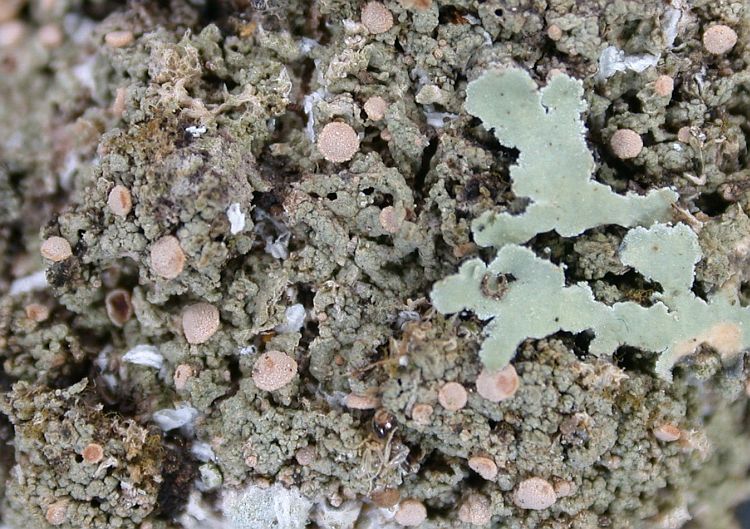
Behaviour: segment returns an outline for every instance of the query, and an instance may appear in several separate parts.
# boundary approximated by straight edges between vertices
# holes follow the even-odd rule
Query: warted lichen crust
[[[466,494],[481,493],[491,500],[494,524],[528,528],[546,527],[550,523],[564,521],[595,529],[604,520],[638,519],[649,529],[661,528],[658,514],[683,505],[692,508],[706,499],[691,502],[683,492],[709,457],[712,462],[723,451],[710,429],[727,426],[718,409],[741,414],[742,405],[725,407],[716,400],[743,391],[744,379],[724,376],[717,362],[704,354],[698,363],[709,370],[711,381],[723,381],[711,390],[705,377],[699,395],[685,376],[670,384],[645,372],[624,371],[607,360],[581,359],[560,340],[548,340],[522,345],[514,364],[522,381],[514,398],[493,404],[472,391],[481,367],[474,359],[478,338],[471,321],[447,320],[438,316],[409,324],[403,346],[410,363],[383,386],[383,405],[394,413],[405,441],[421,448],[417,463],[432,475],[427,482],[405,475],[410,493],[428,505],[428,511],[443,513],[430,521],[436,525],[454,527],[449,520]],[[513,491],[522,480],[537,475],[557,485],[566,482],[573,494],[561,494],[554,506],[544,511],[530,512],[516,507],[512,501]],[[437,402],[438,388],[447,381],[462,383],[469,392],[468,406],[456,413],[442,409]],[[499,472],[493,480],[482,480],[469,468],[468,459],[479,453],[498,462]],[[676,421],[684,434],[679,442],[660,443],[649,429],[663,423]],[[428,423],[421,423],[415,415],[416,405],[427,403],[435,408]],[[698,409],[710,402],[715,418],[697,428]],[[642,447],[644,451],[630,451],[634,444]],[[666,488],[671,494],[653,494]]]
[[[589,528],[628,523],[659,529],[689,513],[710,529],[728,526],[727,506],[737,498],[746,466],[743,377],[716,372],[718,361],[709,350],[698,352],[694,366],[670,386],[644,372],[643,358],[614,358],[637,383],[618,384],[624,374],[612,363],[584,357],[572,343],[543,342],[522,347],[516,360],[522,386],[514,399],[495,407],[474,393],[481,328],[474,319],[432,316],[423,299],[433,281],[455,270],[456,260],[476,255],[467,224],[493,206],[518,211],[506,178],[510,157],[462,110],[466,81],[490,64],[520,64],[542,80],[558,68],[582,80],[591,110],[586,116],[592,144],[627,126],[650,140],[626,176],[603,150],[596,178],[618,192],[675,185],[695,213],[692,196],[719,193],[704,202],[748,201],[743,185],[745,111],[741,41],[732,53],[701,68],[700,26],[713,19],[743,31],[742,4],[697,1],[685,8],[677,47],[664,46],[660,29],[675,9],[668,3],[633,0],[484,0],[381,0],[394,16],[393,29],[373,36],[359,23],[363,2],[288,0],[139,2],[125,5],[107,0],[30,0],[19,16],[27,31],[18,49],[1,48],[0,134],[5,214],[0,214],[2,237],[0,341],[7,374],[34,383],[65,387],[87,374],[97,382],[107,419],[123,414],[143,427],[182,399],[201,414],[194,426],[193,454],[180,454],[187,464],[202,460],[200,481],[176,481],[168,463],[158,473],[182,499],[144,519],[141,529],[200,529],[219,524],[220,499],[239,486],[237,507],[247,513],[242,490],[300,492],[317,503],[308,517],[354,508],[344,527],[392,529],[397,525],[372,504],[383,487],[427,506],[426,527],[466,527],[456,515],[469,497],[490,498],[494,525],[530,528],[563,525]],[[591,271],[594,292],[613,303],[626,298],[623,282],[639,296],[652,290],[630,285],[616,251],[624,231],[612,226],[597,249],[578,245],[581,262],[566,262],[569,280]],[[42,237],[65,234],[73,249],[73,259],[49,271],[54,288],[5,297],[5,285],[38,269],[39,227],[70,205],[60,222],[46,227]],[[331,168],[314,153],[304,126],[307,117],[317,132],[331,119],[349,122],[363,141],[352,163]],[[186,231],[191,261],[182,275],[170,284],[153,276],[148,265],[148,246],[159,234]],[[254,361],[263,352],[276,349],[298,358],[301,376],[287,388],[265,395],[248,382]],[[512,505],[512,488],[532,474],[575,483],[574,492],[544,512],[525,512]],[[221,328],[206,344],[187,346],[179,324],[181,308],[206,297],[221,310]],[[594,88],[592,78],[602,48],[612,45],[631,54],[662,53],[663,63],[642,73],[621,72]],[[180,219],[164,218],[158,200],[175,198],[159,183],[180,171],[179,159],[204,157],[188,192],[174,203]],[[344,395],[365,393],[397,418],[395,435],[381,439],[373,433],[373,411],[346,409]],[[112,288],[131,290],[135,315],[120,330],[108,320],[102,298]],[[112,185],[139,182],[128,218],[113,219],[105,200]],[[462,383],[470,396],[466,407],[455,413],[440,409],[434,394],[449,381]],[[466,463],[473,450],[493,452],[501,469],[496,482],[481,482]],[[2,512],[16,526],[49,528],[40,508]],[[660,445],[647,428],[662,421],[675,423],[687,434],[679,442]],[[126,362],[122,354],[146,343],[158,351],[160,368]],[[651,81],[662,72],[675,78],[675,100],[652,97]],[[431,423],[419,424],[408,414],[415,395],[435,405]],[[366,120],[360,107],[373,94],[388,99],[383,120]],[[41,48],[42,24],[59,24],[65,41],[56,49]],[[35,325],[27,320],[23,304],[49,302],[50,318]],[[284,332],[286,309],[303,305],[306,318],[298,332]],[[717,454],[699,475],[705,449],[690,445],[705,429]],[[236,233],[227,212],[237,199],[242,194],[246,228]],[[102,44],[111,31],[132,32],[130,45],[113,48]],[[14,503],[37,507],[40,497],[31,488],[20,491]],[[252,521],[264,529],[290,517],[267,512]],[[719,256],[710,220],[700,244]],[[185,434],[173,428],[158,440],[165,449]],[[249,186],[221,193],[239,174],[250,176]],[[728,276],[699,275],[698,292]],[[385,211],[397,211],[400,231],[381,221]],[[675,132],[690,124],[690,143],[676,143]],[[741,248],[727,257],[734,272],[742,268]],[[136,259],[113,257],[129,243]],[[563,35],[555,41],[547,28],[554,21]],[[573,241],[552,241],[554,255]],[[77,28],[93,28],[93,45]],[[173,145],[178,151],[167,161],[159,157]],[[191,192],[201,196],[198,208],[189,202]],[[49,469],[33,466],[32,477]],[[309,110],[304,96],[316,94]],[[720,237],[734,245],[735,233]]]
[[[91,406],[96,398],[84,380],[63,390],[55,390],[19,383],[1,402],[2,409],[9,417],[15,428],[15,448],[18,465],[14,467],[5,500],[6,520],[18,527],[30,522],[32,527],[49,527],[51,505],[60,511],[60,522],[53,525],[63,528],[89,527],[103,529],[112,527],[135,528],[156,508],[162,475],[163,452],[161,434],[154,428],[143,428],[136,421],[102,413],[102,404]],[[87,461],[81,454],[93,442],[103,449],[102,460]]]

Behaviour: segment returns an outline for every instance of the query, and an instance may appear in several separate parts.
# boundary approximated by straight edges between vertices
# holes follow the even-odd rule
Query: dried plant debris
[[[750,9],[741,2],[644,2],[633,0],[317,0],[141,0],[0,0],[0,446],[0,522],[10,528],[254,529],[541,528],[734,528],[730,508],[749,494],[747,328],[750,184],[747,163]]]

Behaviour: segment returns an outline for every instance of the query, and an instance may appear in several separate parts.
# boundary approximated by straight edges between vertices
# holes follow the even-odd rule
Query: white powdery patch
[[[705,85],[705,79],[706,69],[705,65],[702,65],[700,71],[694,75],[694,79],[700,90],[702,91]],[[698,137],[701,141],[705,140],[705,135],[702,135]]]
[[[240,348],[237,352],[241,355],[256,354],[257,352],[257,347],[254,345],[250,345]]]
[[[680,8],[680,2],[676,1],[669,7],[665,11],[665,15],[662,28],[666,45],[670,48],[672,47],[679,31],[679,24],[682,18],[682,11]]]
[[[164,359],[156,347],[145,344],[139,344],[128,351],[121,359],[125,362],[159,369],[163,366]]]
[[[191,448],[191,453],[194,457],[200,461],[205,462],[215,461],[216,457],[214,452],[212,448],[208,443],[204,442],[194,442]]]
[[[305,130],[306,135],[310,142],[314,143],[316,138],[315,129],[315,123],[314,108],[316,103],[325,99],[325,98],[328,93],[325,88],[320,88],[316,91],[304,96],[303,103],[303,110],[308,118]],[[315,65],[317,70],[319,60],[315,60]]]
[[[337,508],[331,506],[325,501],[318,503],[312,517],[320,529],[350,529],[354,527],[360,514],[362,507],[362,502],[358,501],[350,501],[346,502]]]
[[[429,73],[424,69],[420,67],[414,67],[410,72],[410,78],[415,81],[418,81],[418,89],[421,89],[421,87],[431,83],[431,78]]]
[[[284,259],[288,258],[288,246],[291,236],[288,228],[281,222],[276,219],[260,208],[253,209],[255,221],[254,230],[265,242],[264,251],[276,259]],[[278,234],[275,237],[268,232]]]
[[[82,86],[88,89],[93,96],[96,92],[96,82],[94,76],[94,71],[96,59],[96,56],[91,56],[81,63],[80,63],[72,68],[72,72],[74,76]]]
[[[11,296],[47,288],[48,284],[46,278],[46,274],[44,270],[42,270],[15,280],[10,285],[9,293]]]
[[[198,416],[198,411],[191,406],[184,404],[178,404],[175,409],[165,409],[154,412],[152,419],[156,425],[164,431],[169,431],[181,428],[187,434],[192,433],[193,427],[193,422]]]
[[[599,60],[599,70],[596,76],[600,79],[606,79],[618,72],[629,70],[639,73],[645,71],[648,67],[655,66],[658,62],[660,56],[651,54],[627,55],[621,50],[614,46],[609,46],[602,51]]]
[[[198,138],[208,130],[205,126],[189,126],[184,130],[188,133],[194,138]]]
[[[398,328],[403,329],[404,325],[409,322],[416,321],[421,321],[421,316],[417,311],[405,310],[399,312],[397,320],[397,324]]]
[[[237,529],[228,524],[225,520],[221,519],[214,514],[211,506],[203,501],[202,494],[194,489],[190,494],[184,513],[180,516],[179,521],[184,529]]]
[[[295,332],[299,331],[303,326],[306,315],[306,311],[302,304],[295,304],[285,310],[286,321],[283,323],[275,327],[275,331],[281,334]]]
[[[104,372],[108,370],[109,360],[108,356],[112,351],[112,346],[107,344],[100,352],[94,360],[94,364],[100,372]]]
[[[80,46],[88,45],[96,25],[93,21],[75,14],[70,14],[63,17],[63,25],[64,33],[71,38],[74,43]]]
[[[361,24],[350,19],[343,19],[343,26],[346,32],[351,34],[359,32],[363,30],[363,26]]]
[[[426,112],[425,110],[424,114],[428,125],[429,125],[435,128],[442,128],[444,125],[446,120],[451,120],[457,117],[456,114],[441,112]]]
[[[241,490],[225,490],[222,496],[221,508],[224,515],[229,521],[231,526],[237,529],[303,529],[307,524],[312,506],[311,501],[304,497],[296,487],[288,489],[277,483],[271,487],[263,488],[253,485]]]
[[[58,177],[60,185],[63,189],[70,190],[72,187],[72,182],[73,176],[81,164],[82,160],[78,153],[74,151],[70,151],[65,157],[62,168],[60,170]]]
[[[321,391],[320,394],[331,408],[346,408],[347,398],[349,394],[341,391],[333,391],[331,394]]]
[[[304,55],[309,55],[313,48],[319,46],[319,42],[313,39],[307,37],[303,37],[300,39],[299,46],[300,52]]]
[[[228,218],[230,222],[230,231],[233,236],[239,233],[244,230],[246,222],[246,216],[242,211],[239,203],[234,203],[229,206],[226,213]]]
[[[291,232],[286,232],[274,239],[271,237],[266,238],[266,244],[264,248],[265,252],[277,259],[287,259],[289,254],[288,249],[288,244],[291,236]]]
[[[358,529],[400,529],[404,527],[394,521],[396,508],[379,508],[372,505],[364,505],[357,524]]]

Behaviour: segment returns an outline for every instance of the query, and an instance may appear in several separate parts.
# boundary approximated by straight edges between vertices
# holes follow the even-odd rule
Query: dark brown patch
[[[193,482],[197,476],[197,467],[189,452],[189,447],[182,439],[169,443],[165,443],[164,463],[162,469],[162,482],[157,497],[157,513],[160,517],[171,520],[176,518],[184,510]]]

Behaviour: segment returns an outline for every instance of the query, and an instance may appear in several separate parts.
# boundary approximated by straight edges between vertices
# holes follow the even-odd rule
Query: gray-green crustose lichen
[[[522,382],[514,398],[492,404],[471,390],[466,407],[456,413],[443,409],[436,400],[438,390],[448,379],[472,388],[481,368],[473,359],[477,346],[471,321],[446,320],[438,316],[428,320],[410,323],[403,349],[410,359],[409,365],[384,385],[383,404],[395,414],[405,440],[422,448],[418,462],[434,474],[431,483],[415,483],[417,496],[439,511],[461,502],[464,488],[457,489],[455,484],[464,480],[474,483],[467,490],[490,497],[495,523],[514,523],[513,527],[544,527],[556,520],[593,528],[606,521],[636,518],[644,521],[642,526],[655,529],[661,526],[658,514],[686,504],[687,475],[707,458],[717,457],[720,450],[711,432],[723,419],[704,430],[693,422],[700,407],[718,405],[719,390],[700,385],[702,394],[694,393],[695,386],[682,377],[671,385],[644,372],[623,371],[607,360],[579,360],[570,348],[558,339],[523,344],[514,363]],[[526,512],[512,504],[512,494],[516,484],[528,476],[541,476],[560,486],[571,487],[572,495],[561,493],[554,506],[544,511]],[[727,397],[742,389],[743,379],[723,376],[716,363],[704,355],[699,361],[708,372],[703,380],[719,377]],[[499,472],[493,480],[484,480],[468,467],[467,460],[478,453],[498,461]],[[679,424],[684,436],[679,443],[658,442],[649,429],[665,423]],[[425,423],[416,416],[416,406],[426,404],[434,408],[429,422]],[[674,494],[652,496],[653,492],[668,487]],[[629,452],[629,445],[644,449],[637,455]],[[431,520],[438,526],[451,515]],[[677,395],[691,395],[686,401]],[[738,407],[729,413],[742,413]]]
[[[707,58],[701,53],[700,30],[711,23],[729,24],[742,36],[747,18],[740,3],[692,2],[673,46],[665,42],[662,23],[679,10],[669,3],[628,0],[376,0],[394,16],[391,30],[373,35],[360,20],[365,0],[140,1],[126,5],[108,0],[10,0],[25,31],[17,44],[0,43],[0,235],[0,351],[7,384],[20,380],[7,397],[20,407],[29,406],[52,433],[58,430],[48,400],[88,377],[85,399],[66,401],[68,418],[86,434],[89,425],[134,424],[147,431],[163,455],[153,477],[180,498],[161,498],[148,488],[143,509],[105,518],[117,498],[64,501],[82,486],[100,487],[97,480],[63,458],[25,467],[29,486],[9,488],[2,514],[12,526],[46,529],[64,512],[68,523],[163,529],[303,527],[394,529],[392,501],[419,500],[426,508],[425,529],[468,526],[460,513],[470,501],[489,505],[493,525],[513,528],[634,526],[661,529],[690,514],[696,526],[724,529],[747,467],[744,372],[723,372],[716,352],[703,347],[669,385],[645,370],[650,355],[595,359],[566,335],[522,345],[514,362],[521,381],[517,394],[503,403],[488,402],[475,391],[483,326],[472,318],[443,318],[424,299],[434,281],[454,271],[459,260],[488,254],[471,241],[470,222],[486,212],[522,213],[526,199],[508,184],[513,157],[464,111],[467,80],[497,64],[518,64],[535,79],[551,79],[559,69],[580,80],[589,109],[584,116],[593,153],[619,128],[631,128],[648,139],[640,157],[621,164],[601,150],[592,177],[621,194],[674,187],[699,231],[704,260],[698,265],[695,292],[712,292],[745,282],[741,208],[746,206],[744,44],[725,57]],[[528,243],[539,255],[564,263],[569,285],[587,279],[597,301],[645,300],[662,286],[629,269],[619,251],[626,229],[611,225],[584,232],[573,241],[545,232]],[[344,121],[359,134],[360,150],[348,164],[328,164],[315,149],[315,137],[330,121]],[[299,374],[282,390],[266,393],[252,384],[253,365],[267,351],[281,351],[298,361]],[[527,512],[512,504],[516,485],[534,474],[571,493],[543,512]],[[208,301],[220,309],[221,327],[205,344],[187,344],[180,321],[183,307]],[[639,74],[625,70],[601,82],[594,77],[601,50],[612,45],[629,55],[660,54],[660,63]],[[184,272],[172,280],[154,275],[148,250],[163,235],[176,236],[186,255]],[[0,443],[24,448],[0,459],[0,477],[29,454],[35,427],[8,412],[16,427],[0,418]],[[38,251],[40,237],[64,236],[74,250],[72,258],[49,267],[45,286]],[[121,328],[108,319],[104,297],[113,290],[130,292],[132,315]],[[447,381],[465,386],[469,401],[461,411],[444,410],[436,397]],[[134,206],[125,217],[110,212],[106,197],[114,185],[128,187]],[[492,456],[500,469],[495,480],[481,478],[468,461],[475,455]],[[676,425],[684,436],[673,444],[657,440],[650,429],[666,422]],[[674,97],[654,96],[653,80],[666,73],[674,79]],[[196,421],[164,432],[154,429],[183,410]],[[370,97],[382,97],[388,108],[380,120],[362,111]],[[131,352],[146,346],[160,362],[134,365]],[[434,409],[429,423],[412,413],[415,400]],[[302,326],[288,324],[291,307],[302,308]],[[112,31],[124,32],[123,47],[108,46]],[[379,409],[350,409],[352,395]],[[48,316],[32,319],[34,303],[47,306]],[[61,471],[74,467],[75,484],[62,479]],[[62,41],[42,43],[58,27]],[[182,474],[177,459],[198,470]],[[53,504],[43,484],[55,483]],[[117,454],[118,428],[108,448]],[[111,475],[122,480],[122,467],[110,468]],[[45,396],[31,400],[27,387]],[[268,509],[269,498],[285,509]]]
[[[103,529],[112,527],[135,528],[156,508],[162,475],[163,452],[160,432],[154,428],[144,428],[132,420],[103,414],[101,404],[92,405],[95,395],[85,380],[63,390],[53,390],[20,383],[0,403],[15,429],[15,447],[18,464],[13,470],[6,494],[7,510],[5,520],[18,528],[30,522],[36,527],[46,527],[46,522],[62,528],[90,527]],[[101,452],[96,458],[86,458],[86,448],[95,444]]]

